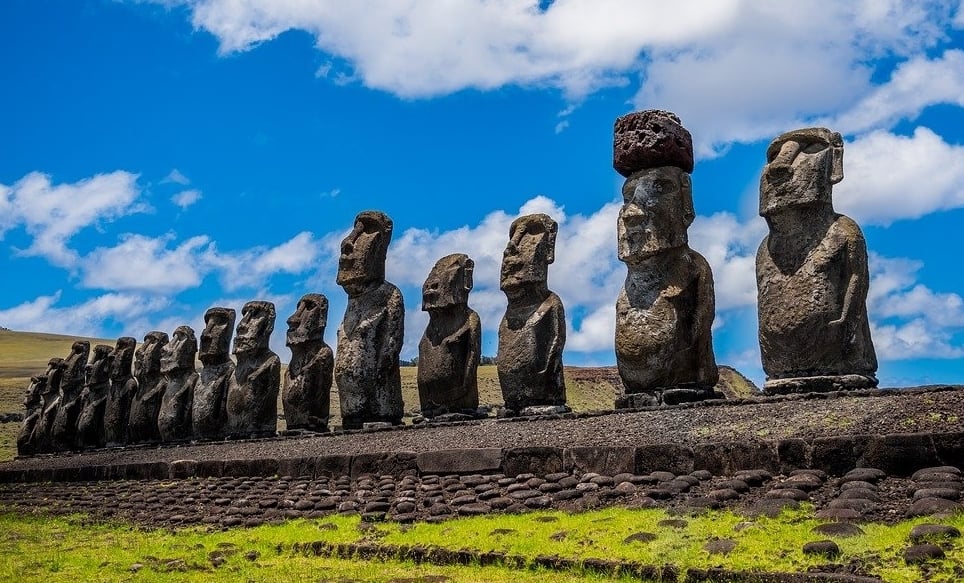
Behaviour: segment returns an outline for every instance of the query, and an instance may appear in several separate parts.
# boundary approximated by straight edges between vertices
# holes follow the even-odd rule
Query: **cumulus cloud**
[[[140,338],[146,330],[145,320],[169,305],[169,300],[163,297],[135,294],[113,293],[102,295],[72,306],[59,306],[61,295],[59,291],[54,294],[39,297],[8,309],[0,310],[0,321],[6,327],[17,330],[38,331],[83,336],[103,336],[106,322],[112,321],[124,325],[124,333]]]
[[[201,192],[196,189],[190,189],[179,192],[170,198],[172,202],[183,210],[197,202],[201,197]]]
[[[834,187],[834,203],[836,208],[863,224],[888,225],[896,220],[917,218],[936,211],[964,207],[964,146],[949,144],[927,127],[917,127],[911,136],[902,136],[881,130],[859,137],[846,146],[844,162],[845,180]]]
[[[312,268],[321,250],[321,244],[308,232],[301,232],[285,242],[273,247],[257,247],[237,252],[219,252],[214,245],[205,248],[197,260],[205,267],[219,271],[221,275],[222,286],[230,292],[240,288],[261,286],[271,276],[282,273],[295,274],[304,272]]]
[[[123,216],[147,210],[147,206],[138,200],[140,190],[136,184],[138,175],[123,171],[108,172],[72,183],[53,184],[50,175],[32,171],[11,186],[0,185],[0,210],[3,216],[0,220],[0,237],[9,229],[21,226],[33,237],[31,245],[21,253],[30,256],[40,256],[61,267],[74,268],[80,260],[79,254],[66,246],[71,238],[81,230],[95,224],[111,221]]]
[[[171,249],[167,246],[174,240],[174,234],[154,238],[141,235],[130,234],[122,236],[120,244],[112,247],[98,247],[83,258],[83,276],[82,283],[85,287],[114,290],[148,290],[158,292],[177,292],[198,286],[202,281],[206,268],[199,259],[211,247],[210,240],[205,236],[193,237]]]

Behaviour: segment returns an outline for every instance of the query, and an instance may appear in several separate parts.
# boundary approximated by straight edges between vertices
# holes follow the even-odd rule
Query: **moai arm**
[[[400,291],[392,285],[392,289],[387,298],[384,325],[385,342],[384,348],[379,355],[381,363],[378,370],[388,371],[390,367],[398,366],[398,357],[404,340],[404,305]]]
[[[696,339],[699,368],[697,376],[697,383],[702,386],[713,386],[719,381],[719,373],[713,352],[712,337],[712,323],[715,317],[715,293],[711,270],[708,263],[701,255],[694,253],[698,269],[697,282],[697,306],[691,338]]]
[[[545,363],[542,369],[538,374],[543,375],[550,372],[550,368],[554,365],[559,365],[562,360],[562,352],[565,344],[566,334],[564,308],[560,299],[554,294],[550,294],[550,296],[543,305],[550,304],[545,317],[544,315],[544,321],[553,338],[546,352],[546,358]]]
[[[837,221],[846,238],[845,249],[845,257],[846,263],[845,272],[850,274],[844,294],[840,315],[837,319],[828,323],[832,326],[847,325],[851,327],[856,327],[856,320],[853,316],[865,305],[869,287],[869,271],[867,263],[867,253],[865,241],[857,225],[847,217],[841,216]],[[853,329],[847,332],[852,333]]]
[[[465,373],[463,377],[467,383],[473,377],[479,363],[481,354],[481,325],[479,316],[476,312],[471,311],[466,321],[464,333],[468,334],[467,345],[468,349],[465,362]],[[460,330],[459,337],[464,331]]]

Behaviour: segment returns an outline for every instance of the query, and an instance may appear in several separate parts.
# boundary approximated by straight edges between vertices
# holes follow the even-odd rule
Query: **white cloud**
[[[834,207],[863,224],[887,225],[897,220],[917,218],[936,211],[964,207],[964,146],[949,144],[928,128],[917,127],[912,136],[900,136],[884,131],[876,131],[858,138],[845,148],[844,163],[845,179],[834,188]]]
[[[160,182],[165,183],[173,183],[178,184],[184,186],[190,184],[190,180],[183,174],[179,170],[175,168]]]
[[[206,236],[193,237],[170,250],[167,245],[175,239],[173,234],[155,238],[132,234],[121,236],[121,242],[113,247],[99,247],[90,252],[82,261],[84,273],[82,283],[85,287],[113,290],[139,290],[159,292],[176,292],[199,286],[206,270],[199,258],[212,247]]]
[[[709,216],[697,216],[689,231],[690,246],[701,253],[710,264],[713,273],[717,312],[730,309],[756,305],[755,257],[758,246],[767,233],[766,223],[758,216],[742,222],[733,214],[722,212]]]
[[[323,198],[336,198],[341,192],[341,188],[334,188],[327,191],[322,192],[320,196]]]
[[[28,302],[0,311],[0,320],[4,326],[15,330],[48,332],[84,336],[104,336],[104,326],[107,321],[113,321],[124,325],[125,333],[139,338],[147,331],[141,328],[144,318],[151,317],[158,311],[169,305],[169,300],[159,296],[147,296],[135,294],[106,294],[72,306],[57,306],[62,293],[58,292],[48,296],[40,296]],[[138,322],[134,326],[130,326],[129,322]]]
[[[42,256],[52,263],[62,267],[75,267],[79,260],[77,252],[67,247],[67,243],[76,233],[89,226],[146,210],[147,206],[137,201],[141,191],[136,184],[138,175],[123,171],[117,171],[107,174],[100,174],[72,183],[53,184],[49,175],[38,172],[28,174],[9,187],[0,185],[0,208],[4,216],[0,225],[0,238],[5,231],[20,225],[34,238],[31,245],[21,253],[30,256]]]
[[[202,196],[200,191],[196,189],[189,189],[180,192],[171,197],[172,202],[183,210],[197,202]]]
[[[246,287],[257,287],[263,285],[268,278],[279,273],[295,274],[304,272],[312,268],[321,250],[321,244],[308,232],[301,232],[289,240],[274,247],[257,247],[238,252],[223,253],[218,251],[214,245],[205,248],[198,259],[205,268],[217,270],[221,273],[221,279],[224,289],[231,291]]]

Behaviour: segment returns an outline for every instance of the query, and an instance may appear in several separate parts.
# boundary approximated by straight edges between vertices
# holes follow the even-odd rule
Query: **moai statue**
[[[327,431],[330,411],[330,393],[332,385],[334,359],[332,350],[324,341],[328,312],[328,300],[323,294],[309,293],[300,298],[295,312],[287,320],[288,327],[285,344],[291,349],[292,357],[285,375],[282,398],[287,430],[292,431]]]
[[[161,377],[161,357],[163,348],[168,344],[169,338],[165,332],[153,331],[145,335],[142,343],[135,352],[134,361],[134,374],[137,385],[137,391],[132,401],[128,426],[130,443],[152,443],[160,441],[157,421],[161,400],[165,386]]]
[[[626,393],[616,398],[616,408],[630,408],[701,400],[714,397],[718,373],[712,346],[711,329],[715,314],[715,299],[711,269],[704,257],[688,246],[688,228],[695,219],[690,172],[694,164],[691,136],[674,113],[659,110],[630,113],[616,120],[614,131],[614,168],[627,179],[622,187],[623,203],[617,221],[618,258],[627,265],[628,274],[616,302],[615,347],[617,367]]]
[[[560,413],[567,412],[562,356],[566,334],[565,315],[561,299],[547,288],[548,267],[554,260],[555,243],[558,227],[556,222],[544,213],[519,217],[511,224],[508,243],[503,255],[500,286],[508,300],[507,310],[500,324],[497,363],[498,376],[506,407],[511,413],[522,415]]]
[[[234,437],[272,436],[277,432],[277,403],[280,385],[281,360],[269,347],[269,339],[274,327],[276,316],[274,303],[264,301],[250,301],[243,306],[234,341],[234,351],[237,361],[235,371],[230,381],[226,407],[228,435]]]
[[[199,356],[202,366],[194,395],[192,414],[193,434],[195,439],[220,439],[224,437],[227,425],[227,396],[230,383],[234,375],[235,365],[230,356],[231,340],[235,325],[236,313],[235,309],[220,307],[211,307],[204,315],[205,327],[201,334]]]
[[[42,393],[46,390],[47,380],[47,375],[37,375],[31,377],[31,383],[27,389],[23,403],[26,411],[17,438],[17,454],[21,456],[31,455],[39,451],[39,436],[35,431],[41,419],[43,411]]]
[[[768,223],[769,233],[759,247],[756,263],[758,293],[759,337],[764,371],[767,379],[763,390],[770,394],[873,388],[877,386],[877,361],[871,338],[866,308],[869,279],[866,244],[860,228],[853,220],[834,211],[832,204],[832,185],[843,180],[843,141],[840,134],[824,128],[808,128],[788,132],[775,139],[767,149],[767,162],[761,178],[760,213]]]
[[[71,353],[64,362],[64,369],[60,387],[60,398],[55,420],[50,435],[53,451],[61,451],[75,448],[77,444],[76,440],[77,424],[81,409],[81,396],[85,383],[85,375],[90,346],[88,341],[75,341],[72,346]]]
[[[109,447],[122,446],[128,443],[128,432],[131,404],[137,390],[137,384],[132,373],[132,366],[136,344],[136,340],[132,337],[121,337],[116,342],[111,355],[110,375],[110,386],[104,419],[105,444]]]
[[[175,329],[170,340],[161,350],[161,367],[163,391],[157,419],[158,430],[161,440],[166,442],[188,440],[192,437],[192,411],[195,387],[199,376],[195,368],[195,362],[198,346],[194,330],[190,326],[182,325]]]
[[[343,427],[347,429],[361,429],[365,423],[379,423],[400,424],[403,414],[399,357],[403,342],[404,316],[403,298],[398,288],[385,280],[385,263],[393,227],[391,219],[382,212],[366,211],[357,215],[353,230],[342,242],[336,283],[345,289],[348,299],[345,315],[337,334],[337,347],[334,376],[338,387]]]
[[[52,432],[60,402],[60,389],[64,368],[64,358],[51,358],[44,376],[47,380],[40,393],[42,400],[42,412],[30,440],[34,447],[36,452],[48,452],[53,450],[52,437]]]
[[[112,346],[99,344],[94,347],[92,358],[86,368],[86,383],[81,396],[81,411],[78,418],[77,437],[77,445],[81,448],[99,448],[105,445],[104,419],[110,388],[110,375]]]
[[[479,399],[477,376],[481,350],[481,325],[479,315],[467,305],[468,295],[473,286],[474,263],[466,254],[453,254],[442,258],[437,262],[423,285],[422,294],[422,310],[429,313],[429,321],[419,345],[417,380],[422,416],[429,418],[438,416],[465,415],[478,416]]]

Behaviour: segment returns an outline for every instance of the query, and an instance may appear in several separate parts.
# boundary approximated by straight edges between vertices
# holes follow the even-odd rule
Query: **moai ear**
[[[832,162],[831,175],[830,179],[832,184],[837,184],[844,178],[843,165],[843,157],[844,149],[842,137],[840,133],[834,132],[831,137],[831,153],[833,157]]]
[[[464,275],[463,280],[463,284],[465,292],[471,291],[474,284],[474,261],[466,256],[463,266],[463,271]]]
[[[552,220],[549,226],[546,235],[547,239],[547,263],[550,264],[554,262],[556,238],[558,229],[558,224],[556,221]]]
[[[680,178],[680,183],[682,194],[682,207],[684,224],[688,227],[692,224],[695,219],[695,210],[693,201],[691,176],[687,173],[681,171]]]

